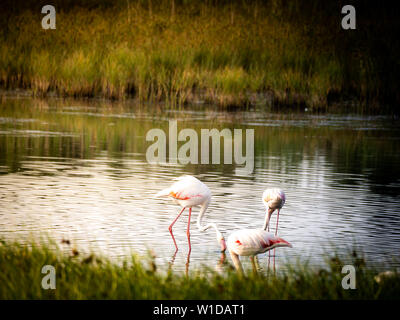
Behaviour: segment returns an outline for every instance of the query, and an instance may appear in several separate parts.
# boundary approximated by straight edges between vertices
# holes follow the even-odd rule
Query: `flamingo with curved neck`
[[[248,256],[253,257],[259,254],[269,251],[278,247],[293,247],[290,243],[283,239],[279,237],[273,235],[273,234],[261,229],[243,229],[234,232],[229,236],[227,242],[229,251],[233,262],[236,268],[239,272],[243,274],[243,268],[240,261],[239,256]]]
[[[191,252],[190,231],[190,223],[192,207],[200,206],[200,210],[197,221],[197,226],[199,231],[203,232],[212,227],[215,229],[217,240],[221,247],[223,253],[226,249],[225,239],[215,223],[209,223],[203,227],[201,224],[203,217],[211,201],[211,191],[207,186],[195,177],[187,175],[177,178],[177,181],[168,188],[162,190],[156,194],[156,197],[161,196],[168,196],[172,198],[175,203],[179,204],[182,208],[181,210],[169,227],[169,230],[176,249],[175,254],[178,250],[178,247],[176,243],[175,238],[172,231],[172,227],[187,207],[189,211],[187,230],[187,236],[189,247],[189,253]]]
[[[275,233],[275,237],[277,234],[278,229],[279,215],[280,211],[285,203],[286,199],[285,193],[284,193],[282,189],[274,188],[270,189],[266,189],[263,194],[262,198],[263,202],[266,207],[267,210],[264,223],[263,230],[267,230],[267,227],[269,232],[269,224],[272,213],[276,210],[277,210],[277,219]]]

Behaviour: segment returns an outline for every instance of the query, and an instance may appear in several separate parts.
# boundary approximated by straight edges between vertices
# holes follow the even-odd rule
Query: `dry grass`
[[[344,62],[337,44],[336,35],[340,32],[326,22],[292,14],[303,10],[298,1],[292,6],[286,7],[280,0],[264,4],[258,1],[240,4],[200,2],[158,1],[129,1],[104,2],[104,6],[83,5],[74,7],[64,10],[62,3],[57,6],[57,30],[43,30],[40,24],[41,16],[32,9],[16,12],[13,17],[3,21],[4,30],[0,37],[0,86],[7,89],[20,88],[30,89],[35,95],[44,95],[52,91],[64,96],[100,96],[110,98],[138,97],[141,101],[167,101],[173,104],[180,104],[201,100],[222,105],[248,105],[273,103],[290,105],[301,104],[311,107],[326,106],[335,94],[341,94],[343,99],[348,99],[347,92],[353,92],[351,97],[359,101],[377,98],[379,82],[372,60],[362,52],[355,58],[350,52],[348,60]],[[309,9],[319,16],[319,11],[310,4]],[[359,63],[361,67],[348,67]]]

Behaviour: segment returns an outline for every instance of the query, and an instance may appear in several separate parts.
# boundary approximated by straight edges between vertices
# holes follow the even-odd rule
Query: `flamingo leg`
[[[276,225],[275,236],[277,236],[278,229],[279,217],[280,209],[278,209],[277,212],[277,221]]]
[[[269,249],[268,254],[270,260],[271,253]],[[269,226],[268,224],[267,230],[269,233],[270,229]],[[269,266],[269,259],[268,261],[268,268]]]
[[[178,215],[169,227],[170,228],[168,228],[172,237],[174,244],[176,248],[176,250],[175,252],[179,251],[178,250],[178,248],[173,234],[172,229],[173,226],[177,220],[181,215],[185,209],[185,208],[184,206]]]
[[[250,256],[251,263],[252,263],[253,272],[256,276],[257,274],[257,267],[255,262],[255,258],[254,256]]]
[[[189,247],[189,254],[190,256],[191,249],[190,234],[190,227],[191,213],[192,209],[190,206],[189,211],[188,221],[187,230],[187,235]]]
[[[277,236],[278,229],[279,217],[280,209],[278,209],[277,212],[277,221],[276,225],[275,236]],[[273,259],[274,258],[273,262],[274,270],[274,274],[275,272],[275,247],[274,250],[274,255]]]
[[[177,251],[175,251],[169,263],[168,271],[171,271],[174,264],[177,253]]]
[[[189,273],[190,257],[190,251],[189,251],[187,256],[187,260],[185,266],[186,266],[185,271],[187,277]]]
[[[261,268],[260,267],[257,256],[255,256],[255,260],[254,258],[257,270]]]
[[[269,224],[268,223],[267,230],[269,233],[270,231]],[[271,253],[269,249],[268,254],[270,260]],[[268,268],[269,266],[269,259],[268,261]]]

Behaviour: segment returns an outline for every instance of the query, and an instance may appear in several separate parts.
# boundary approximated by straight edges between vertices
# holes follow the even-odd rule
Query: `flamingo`
[[[290,243],[285,240],[274,235],[262,229],[244,229],[233,232],[229,237],[227,241],[228,249],[230,253],[231,257],[236,269],[243,275],[243,269],[240,261],[239,256],[250,256],[254,267],[254,257],[257,255],[278,247],[293,247]]]
[[[155,197],[162,196],[168,196],[172,198],[175,203],[179,204],[182,208],[178,215],[169,227],[169,231],[172,237],[176,250],[175,255],[178,249],[172,230],[173,226],[186,208],[189,208],[189,213],[187,229],[187,236],[189,247],[189,255],[191,251],[190,234],[190,223],[192,207],[200,206],[200,210],[197,221],[197,227],[201,232],[205,231],[211,227],[215,229],[218,241],[221,247],[223,253],[226,249],[225,239],[215,223],[210,223],[204,226],[201,225],[202,219],[211,201],[211,191],[206,185],[196,178],[192,176],[186,175],[187,176],[182,176],[176,179],[177,181],[167,188],[157,193]]]
[[[269,230],[269,224],[272,213],[276,210],[277,210],[277,219],[275,232],[275,236],[277,235],[279,218],[280,209],[282,208],[285,203],[286,198],[285,194],[282,189],[275,188],[271,189],[266,189],[263,194],[262,198],[263,202],[267,209],[267,211],[263,228],[263,230],[266,230],[268,226],[268,232]]]

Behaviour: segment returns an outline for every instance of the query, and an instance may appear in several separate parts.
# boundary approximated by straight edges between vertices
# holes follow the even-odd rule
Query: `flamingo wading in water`
[[[254,268],[254,256],[259,254],[264,253],[272,249],[279,247],[293,247],[290,243],[283,239],[273,235],[273,234],[261,229],[243,229],[234,232],[229,236],[227,241],[228,249],[230,253],[232,260],[237,270],[241,273],[243,273],[243,268],[240,261],[239,256],[249,256],[252,258],[253,266]]]
[[[197,221],[197,227],[201,232],[205,231],[211,227],[215,229],[218,241],[221,247],[223,253],[226,249],[225,239],[215,223],[210,223],[204,226],[201,225],[202,219],[211,201],[211,191],[206,185],[196,178],[192,176],[183,176],[176,179],[177,181],[167,188],[157,193],[155,197],[162,196],[168,196],[172,198],[175,203],[179,204],[182,208],[178,215],[169,227],[169,230],[173,240],[176,249],[175,253],[179,250],[172,231],[173,226],[186,208],[189,208],[189,213],[187,229],[187,235],[189,247],[189,253],[191,252],[190,233],[190,223],[192,207],[196,206],[200,206],[200,210]]]
[[[277,235],[279,218],[280,209],[282,208],[285,203],[286,199],[285,192],[284,194],[283,190],[276,188],[272,188],[274,189],[266,189],[263,194],[262,198],[263,202],[267,209],[267,211],[263,228],[263,230],[266,230],[268,226],[268,232],[269,230],[269,224],[272,213],[276,210],[277,210],[277,221],[276,225],[275,236]]]

